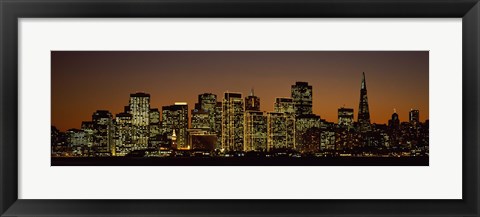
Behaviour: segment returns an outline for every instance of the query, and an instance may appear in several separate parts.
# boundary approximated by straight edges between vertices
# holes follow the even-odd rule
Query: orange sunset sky
[[[372,123],[387,123],[395,108],[401,121],[407,121],[410,108],[420,109],[420,121],[425,121],[429,116],[429,51],[51,51],[52,125],[63,131],[72,128],[80,128],[81,122],[91,120],[91,115],[97,110],[109,110],[114,115],[123,111],[123,107],[129,104],[129,93],[146,92],[151,94],[151,108],[159,108],[179,102],[187,102],[190,111],[197,101],[198,94],[208,92],[217,94],[218,100],[222,100],[224,91],[240,92],[247,97],[252,87],[261,100],[261,111],[272,111],[275,97],[290,97],[291,85],[298,81],[304,81],[313,86],[313,112],[328,121],[337,122],[337,109],[342,106],[353,108],[357,119],[362,71],[365,72],[367,85],[370,113]]]

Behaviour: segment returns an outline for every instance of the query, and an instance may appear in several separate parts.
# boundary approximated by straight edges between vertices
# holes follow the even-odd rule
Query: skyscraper
[[[353,126],[354,116],[354,110],[355,109],[342,107],[338,109],[338,125],[341,127],[345,128],[349,128]]]
[[[175,135],[177,148],[187,148],[188,146],[187,142],[188,140],[187,127],[188,129],[188,107],[187,103],[183,102],[177,102],[173,105],[167,106],[162,106],[162,116],[161,129],[162,133],[165,137]]]
[[[367,93],[367,88],[366,84],[365,73],[363,72],[362,82],[361,83],[360,98],[359,107],[358,120],[359,130],[362,132],[370,131],[371,130],[370,119],[369,109]]]
[[[154,148],[158,148],[161,139],[160,126],[160,113],[157,107],[152,109],[150,109],[149,116],[149,146]]]
[[[312,93],[313,95],[312,86],[307,84],[309,83],[307,82],[296,82],[296,84],[291,86],[291,96],[293,100],[295,108],[295,114],[297,117],[303,115],[307,115],[312,114]]]
[[[295,112],[293,98],[279,97],[275,99],[274,108],[274,112],[267,112],[267,149],[270,150],[283,148],[286,149],[293,149],[295,146]]]
[[[247,151],[265,151],[267,148],[267,119],[263,112],[259,111],[254,111],[250,110],[245,112],[245,121],[244,150]]]
[[[205,130],[209,132],[214,132],[215,124],[215,110],[217,102],[217,98],[215,94],[209,93],[205,93],[198,95],[198,103],[196,103],[194,108],[191,112],[191,128],[196,129],[201,129]]]
[[[222,102],[217,102],[215,107],[214,118],[214,126],[213,130],[217,137],[217,139],[215,149],[219,149],[218,150],[222,149],[222,115],[223,117],[222,108],[223,110]]]
[[[112,120],[112,115],[109,111],[103,110],[97,110],[92,116],[93,127],[94,131],[93,144],[94,149],[97,155],[104,156],[115,155],[115,147],[113,141],[113,132],[114,132]]]
[[[419,115],[419,110],[415,109],[411,109],[411,111],[409,113],[409,122],[413,125],[415,126],[416,125],[420,122]]]
[[[228,93],[227,91],[224,95],[222,106],[222,148],[226,151],[243,151],[244,147],[244,101],[241,93]]]
[[[274,107],[274,111],[277,112],[292,114],[296,113],[295,112],[294,103],[292,98],[280,97],[279,97],[275,99]]]
[[[390,128],[395,130],[399,129],[400,125],[400,122],[398,114],[397,115],[396,110],[394,110],[394,112],[391,117],[391,118],[388,123],[388,124]]]
[[[137,148],[148,148],[148,140],[150,135],[149,128],[150,120],[149,122],[150,116],[150,95],[146,93],[138,92],[140,93],[130,94],[129,109],[128,109],[132,117],[132,124],[133,142]]]
[[[116,151],[116,156],[124,156],[126,155],[137,148],[133,142],[132,137],[133,133],[132,122],[132,115],[128,113],[124,112],[116,115],[115,120],[115,130],[114,139]]]
[[[249,96],[245,97],[245,103],[244,126],[244,151],[265,151],[267,147],[267,121],[266,117],[263,112],[260,111],[260,98],[254,95],[254,90],[252,89]]]
[[[319,149],[320,144],[312,143],[311,139],[309,138],[310,134],[316,131],[320,130],[322,124],[320,116],[312,114],[310,115],[303,115],[295,119],[295,149],[301,152],[312,152]]]
[[[254,95],[254,90],[252,89],[249,96],[245,97],[245,111],[260,111],[260,98]]]

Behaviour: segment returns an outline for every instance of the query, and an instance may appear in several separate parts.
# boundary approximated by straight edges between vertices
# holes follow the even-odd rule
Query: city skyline
[[[280,97],[290,97],[290,85],[302,80],[313,86],[313,113],[328,121],[337,123],[337,111],[339,107],[354,108],[354,119],[357,121],[361,72],[366,71],[368,78],[368,97],[371,123],[387,124],[394,110],[398,113],[401,122],[408,121],[410,109],[420,109],[420,121],[424,122],[428,117],[428,52],[288,52],[284,55],[274,56],[281,52],[146,52],[65,52],[53,51],[52,56],[52,124],[63,131],[80,127],[81,121],[89,119],[95,110],[108,110],[113,114],[122,113],[124,104],[129,101],[124,95],[137,92],[146,92],[151,94],[151,107],[160,109],[164,106],[172,105],[176,102],[187,102],[189,110],[193,109],[198,95],[204,93],[214,93],[220,100],[225,92],[241,92],[245,98],[253,87],[261,102],[260,111],[273,111],[275,98]],[[371,71],[360,69],[351,72],[339,73],[336,69],[337,78],[321,79],[334,75],[311,69],[307,74],[302,74],[300,68],[295,70],[296,74],[284,70],[272,72],[284,65],[285,56],[301,56],[299,62],[305,63],[307,56],[312,63],[319,53],[342,57],[350,68],[361,63],[353,64],[349,59],[367,55],[371,58],[362,57],[363,61],[368,60],[372,63],[366,64]],[[160,69],[151,69],[135,75],[144,75],[146,86],[140,89],[142,82],[137,81],[136,77],[123,74],[127,70],[136,71],[133,66],[141,62],[148,62],[151,67],[159,65],[151,57],[159,54],[177,56],[168,62],[169,67],[162,68],[187,68],[191,76],[168,82],[168,78],[174,75],[171,70],[165,70],[171,73],[162,73]],[[199,77],[197,73],[191,72],[189,67],[181,66],[175,67],[173,62],[179,62],[178,55],[189,58],[184,59],[184,64],[197,65],[201,63],[196,57],[200,57],[203,62],[207,59],[217,57],[223,59],[227,56],[242,57],[241,60],[252,59],[251,55],[257,56],[254,66],[247,67],[253,63],[247,60],[240,69],[248,71],[230,79],[224,78],[232,75],[231,71],[237,72],[238,58],[229,64],[211,65],[205,63],[213,72],[202,75],[203,80],[193,79]],[[373,61],[398,62],[390,67],[399,69],[395,66],[401,65],[406,70],[400,77],[394,74],[377,72],[379,67],[371,66]],[[384,77],[391,75],[396,82],[380,82],[378,77],[389,80]],[[163,78],[159,80],[157,88],[149,83],[156,77]],[[177,84],[175,89],[157,92],[160,89],[170,87],[171,83]],[[235,88],[218,91],[223,87],[231,84],[233,79]],[[136,60],[124,61],[126,57],[132,60],[132,56],[144,57],[143,61]],[[338,66],[340,57],[336,57],[337,63],[330,58],[329,64]],[[83,73],[83,78],[77,79],[79,72],[91,68],[89,72]],[[125,77],[129,77],[132,85],[125,85]],[[197,85],[191,85],[192,80],[202,84],[203,89]],[[128,65],[127,69],[119,70],[116,74],[114,70]],[[257,85],[259,80],[266,81],[266,85]],[[302,79],[310,77],[318,78],[314,81]],[[265,64],[257,63],[259,58],[265,60]],[[85,65],[97,65],[88,67],[78,65],[83,61]],[[225,75],[212,73],[225,70]],[[255,74],[260,68],[266,73]],[[197,90],[201,90],[195,94],[185,95]],[[198,68],[198,71],[205,72],[206,68]],[[287,76],[296,77],[299,73],[298,79],[292,79]],[[319,64],[310,63],[309,68]],[[391,91],[378,90],[385,87]],[[286,63],[296,66],[301,63]],[[267,61],[265,57],[274,55]],[[99,73],[102,69],[108,72]],[[330,95],[334,95],[333,103]],[[105,85],[95,85],[99,82]],[[101,58],[98,56],[110,56]],[[224,69],[230,67],[230,71]],[[93,80],[87,79],[100,78]]]

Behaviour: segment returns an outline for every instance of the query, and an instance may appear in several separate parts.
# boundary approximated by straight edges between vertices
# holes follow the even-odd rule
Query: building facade
[[[171,137],[175,131],[176,143],[176,148],[188,148],[187,128],[188,130],[188,107],[187,103],[181,102],[177,102],[173,105],[167,106],[162,106],[162,117],[161,128],[162,134],[167,137]]]
[[[243,151],[244,147],[244,100],[241,93],[225,93],[222,105],[222,149],[225,151]]]
[[[354,117],[354,110],[355,109],[342,107],[338,109],[338,123],[339,127],[346,128],[348,129],[349,128],[353,127]]]
[[[295,114],[297,117],[303,115],[308,115],[313,113],[312,106],[313,95],[312,86],[307,83],[309,82],[296,82],[295,85],[291,85],[291,97],[293,100],[294,104]]]
[[[259,111],[254,111],[250,110],[245,112],[244,141],[245,145],[244,146],[244,151],[266,151],[267,147],[267,119],[263,112]]]
[[[359,108],[358,117],[358,123],[359,131],[362,132],[366,132],[371,130],[369,107],[367,93],[367,87],[366,82],[365,73],[363,73],[361,85],[360,96]]]
[[[130,94],[129,106],[128,111],[132,117],[132,139],[137,149],[143,149],[148,147],[149,142],[148,142],[150,135],[149,129],[150,121],[149,122],[150,114],[150,95],[146,93],[139,92],[139,93]]]

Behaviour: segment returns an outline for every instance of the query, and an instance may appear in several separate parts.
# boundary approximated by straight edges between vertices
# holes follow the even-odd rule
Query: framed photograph
[[[357,216],[391,215],[412,216],[478,216],[479,132],[479,37],[480,6],[476,0],[457,1],[320,1],[160,1],[114,1],[64,0],[6,1],[0,3],[1,22],[0,173],[1,216],[143,216],[148,215],[167,216],[261,216],[265,215],[314,216],[352,215]]]

